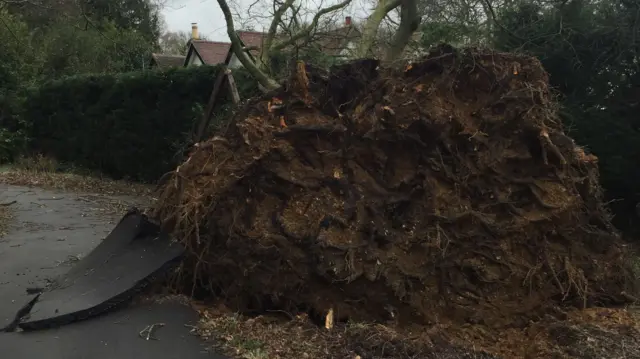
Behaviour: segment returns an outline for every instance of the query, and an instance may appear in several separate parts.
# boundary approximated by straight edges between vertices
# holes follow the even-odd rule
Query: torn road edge
[[[26,316],[29,315],[33,307],[40,297],[41,293],[39,293],[18,311],[13,321],[9,324],[0,330],[2,332],[14,332],[17,330],[21,320]]]
[[[120,309],[130,303],[133,298],[142,291],[167,273],[179,263],[181,255],[168,262],[146,277],[142,279],[129,289],[96,306],[56,317],[34,321],[23,321],[27,316],[38,300],[24,307],[20,312],[21,316],[18,320],[17,326],[24,331],[32,331],[41,330],[58,327],[85,320],[104,314]],[[25,308],[29,310],[25,313],[21,313]]]

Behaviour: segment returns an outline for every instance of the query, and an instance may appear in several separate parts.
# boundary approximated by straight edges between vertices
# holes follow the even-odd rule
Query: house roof
[[[159,68],[164,69],[174,67],[180,67],[184,65],[185,56],[179,55],[165,54],[161,54],[153,53],[152,56],[151,65],[155,64]]]
[[[192,56],[192,48],[206,65],[216,65],[225,62],[231,49],[231,43],[202,40],[191,40],[188,56]],[[255,47],[251,50],[251,54],[255,56],[259,53],[266,35],[265,33],[250,31],[236,31],[239,37],[246,47]]]
[[[224,63],[231,46],[231,44],[224,42],[219,42],[203,40],[192,40],[189,55],[191,55],[191,49],[194,49],[197,54],[203,62],[208,65],[214,65]]]
[[[215,65],[225,63],[229,57],[231,49],[231,44],[226,42],[219,42],[203,40],[190,40],[190,47],[187,57],[192,56],[192,52],[196,52],[203,62],[208,65]],[[346,26],[322,34],[318,34],[318,44],[321,49],[331,55],[338,56],[354,38],[360,36],[360,32],[354,26]],[[266,37],[266,33],[253,31],[237,31],[238,36],[243,43],[245,47],[254,48],[249,52],[253,57],[258,55]],[[185,65],[187,60],[183,58]]]
[[[343,50],[347,48],[349,43],[362,35],[356,27],[348,25],[327,32],[315,34],[316,42],[318,47],[329,55],[335,56],[339,56]],[[252,47],[257,48],[251,51],[251,54],[255,56],[259,53],[267,34],[262,32],[248,31],[236,31],[239,37],[246,47]]]
[[[254,55],[258,53],[262,46],[266,37],[266,33],[261,32],[249,31],[237,31],[238,36],[246,47],[254,47],[259,50],[253,50],[250,52]]]

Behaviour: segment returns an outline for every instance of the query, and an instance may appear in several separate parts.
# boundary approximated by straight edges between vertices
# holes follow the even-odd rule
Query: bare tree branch
[[[361,58],[372,56],[372,50],[380,25],[390,11],[401,5],[401,0],[379,0],[372,14],[366,20],[362,33],[362,37],[358,47],[357,48],[355,53],[356,57]]]
[[[296,28],[300,28],[300,22],[298,17],[302,6],[302,4],[301,4],[297,6],[299,7],[292,7],[292,24],[296,26]]]
[[[262,63],[266,65],[269,64],[269,60],[270,50],[272,45],[279,25],[281,21],[283,15],[293,4],[295,0],[286,0],[285,3],[280,6],[275,10],[274,15],[269,28],[263,44],[263,50],[261,55]],[[274,5],[276,3],[274,0]]]
[[[319,10],[315,15],[311,23],[303,28],[289,39],[280,43],[274,44],[273,48],[268,50],[277,51],[294,44],[298,41],[304,38],[309,36],[313,30],[317,28],[320,18],[324,15],[336,11],[345,7],[350,4],[353,0],[345,0],[345,1],[329,7]]]
[[[260,69],[252,60],[246,51],[244,51],[241,41],[235,30],[231,11],[226,1],[227,0],[217,0],[218,3],[224,15],[227,29],[227,33],[231,41],[231,47],[234,53],[242,64],[253,77],[268,91],[278,88],[279,84]]]
[[[18,37],[13,31],[11,28],[5,21],[1,16],[0,19],[0,20],[13,38],[15,39],[17,43],[20,43],[20,39]]]
[[[482,0],[483,5],[485,6],[489,13],[491,22],[499,27],[504,31],[516,39],[523,41],[525,40],[501,24],[497,19],[497,17],[494,9],[492,5],[491,0]]]
[[[413,34],[417,29],[421,21],[421,17],[418,15],[417,0],[402,0],[401,8],[400,23],[395,33],[392,43],[385,56],[385,61],[391,62],[401,56]]]

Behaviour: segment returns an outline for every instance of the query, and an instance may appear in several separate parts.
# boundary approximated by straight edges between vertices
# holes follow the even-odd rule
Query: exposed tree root
[[[181,269],[195,288],[224,297],[238,309],[259,310],[268,305],[285,310],[306,307],[325,314],[332,309],[335,321],[348,318],[405,323],[484,323],[491,328],[518,327],[564,308],[623,303],[636,296],[626,280],[628,271],[622,246],[600,199],[596,162],[580,155],[574,143],[565,140],[548,93],[547,76],[535,58],[473,50],[454,51],[444,46],[406,71],[378,68],[376,62],[368,60],[337,67],[328,76],[302,66],[283,90],[255,100],[242,110],[227,132],[194,148],[188,160],[163,185],[155,213],[192,253]],[[275,95],[285,103],[286,129],[269,113],[267,104]]]

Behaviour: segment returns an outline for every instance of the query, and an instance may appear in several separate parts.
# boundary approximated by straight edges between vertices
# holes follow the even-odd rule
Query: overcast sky
[[[162,11],[167,27],[169,31],[191,31],[191,23],[196,22],[198,25],[200,35],[210,40],[219,41],[228,41],[228,37],[226,33],[226,26],[223,15],[216,0],[167,0],[165,7]],[[351,16],[355,19],[364,17],[366,13],[361,2],[357,0],[359,10],[352,6],[348,11]],[[236,7],[245,9],[256,0],[235,0]],[[337,0],[304,0],[312,7],[314,2],[318,1],[322,1],[326,4],[318,7],[324,7],[328,4],[335,4]],[[255,30],[262,30],[260,25],[256,23]],[[267,4],[270,0],[260,0]],[[233,4],[229,2],[230,6]]]
[[[211,40],[222,41],[227,41],[226,29],[223,15],[216,0],[174,0],[168,2],[162,12],[169,31],[182,31],[191,32],[191,22],[198,22],[198,27],[201,35]]]

